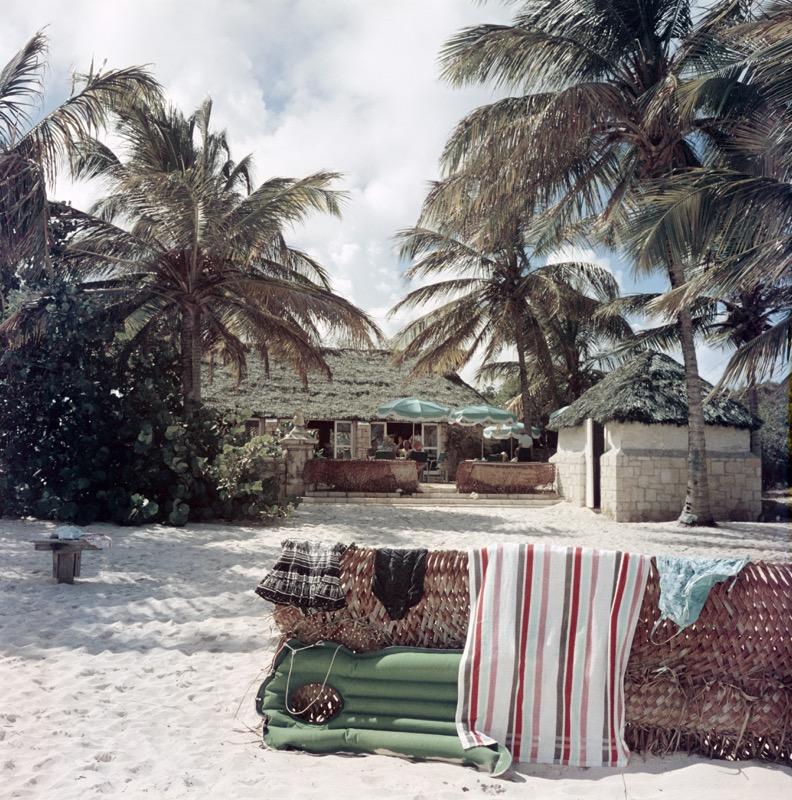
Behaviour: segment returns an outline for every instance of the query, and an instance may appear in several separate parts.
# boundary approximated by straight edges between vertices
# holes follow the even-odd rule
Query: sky
[[[440,80],[437,55],[441,46],[458,28],[482,22],[507,22],[513,10],[503,3],[463,0],[102,0],[11,0],[5,4],[0,35],[0,62],[5,63],[35,31],[46,26],[51,43],[47,103],[59,102],[68,94],[71,73],[86,70],[92,61],[112,67],[148,64],[174,104],[187,113],[211,96],[215,125],[227,129],[235,158],[252,152],[259,181],[274,176],[300,177],[325,168],[345,174],[338,187],[349,193],[342,220],[317,216],[289,235],[290,242],[309,251],[330,271],[334,289],[368,311],[388,335],[396,331],[405,317],[389,319],[386,312],[409,290],[394,244],[394,233],[415,223],[429,181],[439,177],[438,157],[453,125],[470,110],[495,98],[488,88],[453,89]],[[625,293],[662,289],[662,282],[635,284],[628,264],[611,255],[592,250],[578,255],[611,268]],[[729,354],[703,346],[699,353],[701,374],[711,381],[719,378]],[[63,182],[55,189],[59,198],[85,209],[95,197],[94,187]],[[471,379],[473,368],[462,371]]]

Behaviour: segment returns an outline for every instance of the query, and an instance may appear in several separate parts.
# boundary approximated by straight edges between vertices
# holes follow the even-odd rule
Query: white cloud
[[[52,69],[48,84],[63,95],[72,69],[85,69],[92,59],[114,66],[150,63],[174,103],[189,111],[210,94],[214,100],[215,122],[227,128],[236,154],[254,153],[258,178],[280,175],[300,176],[321,169],[341,170],[349,197],[342,220],[314,218],[292,234],[292,240],[320,258],[333,276],[334,286],[377,315],[379,322],[392,330],[384,317],[382,299],[396,300],[401,293],[400,264],[392,243],[394,232],[415,222],[428,179],[436,178],[439,153],[450,128],[465,112],[492,97],[488,90],[455,91],[440,81],[437,54],[444,40],[460,27],[480,21],[507,18],[507,11],[496,5],[485,9],[465,0],[402,0],[397,4],[359,0],[266,0],[156,0],[128,1],[75,0],[67,5],[55,0],[33,0],[6,11],[0,38],[0,53],[11,55],[34,30],[49,24]],[[83,185],[65,189],[74,205],[88,205],[93,191]]]

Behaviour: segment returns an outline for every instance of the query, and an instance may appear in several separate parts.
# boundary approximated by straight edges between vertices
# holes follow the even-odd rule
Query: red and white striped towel
[[[459,673],[457,728],[464,748],[499,743],[510,749],[515,761],[583,766],[623,766],[630,755],[623,738],[624,724],[623,679],[649,570],[649,558],[631,554],[575,548],[524,544],[494,546],[469,552],[470,624]]]

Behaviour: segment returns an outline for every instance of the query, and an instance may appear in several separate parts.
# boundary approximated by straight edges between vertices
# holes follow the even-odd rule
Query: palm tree
[[[105,126],[112,111],[135,96],[157,96],[159,86],[144,68],[137,67],[106,71],[90,70],[88,74],[76,77],[71,96],[47,113],[38,115],[43,96],[47,54],[47,37],[38,31],[0,71],[0,313],[3,309],[8,289],[18,284],[22,269],[28,279],[35,279],[40,271],[50,269],[50,242],[47,194],[60,167],[72,156],[82,140]]]
[[[516,352],[523,420],[527,427],[532,423],[532,373],[538,364],[552,400],[558,407],[563,404],[549,339],[554,317],[564,307],[587,302],[585,290],[601,301],[613,299],[619,291],[612,274],[598,266],[576,261],[542,264],[542,253],[530,248],[524,225],[515,220],[505,232],[480,230],[466,235],[448,230],[417,227],[401,232],[402,256],[415,261],[405,274],[408,279],[444,278],[414,290],[395,306],[391,313],[428,305],[440,304],[403,328],[393,341],[402,359],[416,359],[413,369],[414,374],[458,369],[479,355],[487,364],[512,347]],[[534,356],[535,364],[529,364],[529,356]]]
[[[201,401],[201,357],[210,349],[243,370],[249,350],[293,364],[304,378],[310,369],[329,373],[320,345],[335,336],[352,345],[368,345],[380,332],[364,313],[331,291],[327,272],[307,254],[287,244],[283,230],[304,220],[311,211],[339,214],[340,194],[329,187],[339,176],[325,171],[301,179],[273,178],[252,189],[252,158],[233,161],[225,133],[210,130],[211,106],[209,100],[189,117],[160,103],[134,104],[120,112],[115,132],[122,144],[123,156],[96,140],[85,142],[78,157],[77,175],[103,180],[108,192],[87,214],[63,211],[79,219],[81,231],[70,243],[65,258],[67,274],[86,290],[112,297],[114,312],[126,320],[127,337],[133,339],[164,319],[175,318],[180,334],[184,401]]]
[[[686,91],[692,80],[705,69],[740,60],[718,35],[726,26],[745,19],[744,3],[730,0],[714,3],[693,23],[694,4],[688,0],[531,0],[524,2],[512,25],[484,25],[462,30],[446,46],[442,54],[445,77],[456,85],[492,81],[500,86],[517,88],[520,93],[476,110],[459,124],[445,149],[444,160],[449,173],[467,172],[466,182],[478,180],[482,188],[477,201],[481,209],[504,207],[510,196],[550,210],[544,219],[548,228],[562,228],[574,222],[612,244],[619,245],[619,236],[648,183],[678,170],[699,165],[704,155],[721,149],[723,122],[757,106],[758,96],[744,83],[738,66],[725,67],[720,81]],[[689,414],[689,481],[682,521],[713,524],[709,498],[702,396],[690,309],[682,305],[675,314],[684,358]],[[686,283],[686,265],[667,247],[663,260],[649,265],[653,271],[660,265],[673,289]],[[445,203],[452,206],[460,196],[455,181],[447,182]]]
[[[695,265],[685,286],[652,303],[655,309],[671,311],[699,296],[715,297],[721,316],[707,327],[711,339],[735,349],[716,390],[744,382],[752,413],[758,410],[756,383],[772,376],[780,364],[789,364],[792,353],[792,235],[792,123],[788,105],[792,80],[792,5],[774,2],[765,15],[722,32],[725,41],[738,41],[744,57],[729,69],[739,68],[743,81],[760,95],[763,103],[751,113],[733,120],[726,130],[729,143],[715,164],[680,171],[659,180],[645,196],[631,222],[631,245],[637,258],[646,262],[659,257],[668,246],[679,260],[690,259]],[[723,68],[701,78],[691,91],[701,93],[725,77]]]
[[[613,349],[634,336],[625,317],[611,311],[606,315],[599,312],[611,305],[581,294],[574,303],[570,297],[562,308],[550,318],[547,333],[552,359],[551,363],[559,393],[561,406],[571,403],[618,364]],[[499,394],[508,396],[507,407],[515,411],[520,411],[523,401],[519,389],[519,374],[517,361],[498,361],[483,364],[476,373],[479,380],[504,380]],[[545,421],[551,412],[559,408],[559,401],[552,398],[549,392],[544,370],[538,368],[539,360],[531,357],[528,366],[528,377],[533,420]]]
[[[752,348],[778,324],[777,317],[785,318],[788,327],[792,304],[792,280],[787,279],[784,284],[767,286],[761,284],[736,292],[734,296],[719,300],[724,309],[723,317],[710,327],[710,337],[713,342],[729,345],[737,352],[731,357],[726,373],[735,361],[745,356],[746,348]],[[772,377],[772,370],[764,374],[757,372],[757,365],[749,358],[745,389],[749,409],[754,416],[759,416],[759,402],[758,385],[766,378]],[[760,449],[759,431],[751,431],[751,450],[758,454]],[[782,350],[771,364],[774,366],[783,359],[789,364],[789,338],[787,338],[786,354]]]

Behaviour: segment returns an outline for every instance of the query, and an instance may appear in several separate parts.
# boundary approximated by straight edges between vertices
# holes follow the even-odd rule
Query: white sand
[[[466,768],[440,763],[414,763],[380,756],[352,757],[270,752],[260,747],[259,721],[252,708],[253,696],[271,658],[275,639],[268,606],[251,591],[277,554],[284,535],[376,545],[450,547],[531,538],[649,552],[750,554],[757,558],[792,560],[789,526],[781,524],[731,524],[712,531],[683,531],[673,524],[617,525],[588,512],[562,505],[546,509],[418,509],[305,505],[290,522],[271,528],[200,525],[188,529],[91,527],[114,537],[112,550],[83,555],[83,576],[72,586],[51,581],[49,554],[37,552],[25,540],[48,532],[50,523],[0,521],[0,797],[81,800],[95,797],[244,798],[453,798],[492,795],[532,798],[686,798],[719,800],[792,797],[792,769],[747,762],[736,764],[684,757],[644,759],[636,755],[627,770],[587,770],[524,766],[509,780],[494,780]]]

